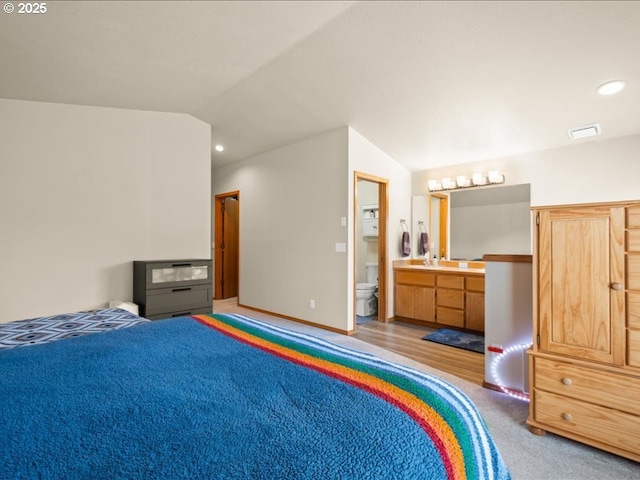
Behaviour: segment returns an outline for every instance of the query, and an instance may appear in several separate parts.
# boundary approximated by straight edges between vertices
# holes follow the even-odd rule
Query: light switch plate
[[[335,244],[335,251],[338,252],[346,252],[346,245],[347,244],[338,242],[338,243]]]

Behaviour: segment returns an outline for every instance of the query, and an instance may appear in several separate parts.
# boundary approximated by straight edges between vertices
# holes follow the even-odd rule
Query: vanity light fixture
[[[596,91],[598,94],[606,96],[615,94],[619,92],[626,87],[626,81],[622,80],[614,80],[610,81],[604,83],[597,87]]]
[[[223,152],[224,150],[224,146],[220,144],[216,144],[218,145],[214,145],[216,146],[214,147],[217,152]]]
[[[500,184],[504,183],[504,175],[501,174],[497,171],[490,171],[488,174],[489,183],[494,184]]]
[[[463,188],[470,187],[471,185],[471,179],[468,178],[464,175],[459,175],[456,177],[456,181],[458,188]]]
[[[428,187],[429,191],[441,191],[443,188],[441,183],[435,180],[429,180],[428,183]]]
[[[483,186],[491,184],[500,184],[505,182],[505,176],[497,171],[491,171],[486,175],[479,172],[474,173],[470,178],[465,175],[458,175],[455,180],[448,177],[444,178],[440,181],[436,180],[428,180],[428,190],[432,192],[444,190],[451,190],[479,186]]]
[[[489,182],[487,176],[486,176],[481,173],[477,172],[473,174],[472,178],[472,182],[474,186],[480,186],[487,185]]]
[[[449,178],[443,178],[442,181],[442,186],[444,189],[449,190],[457,188],[457,186],[456,182]]]

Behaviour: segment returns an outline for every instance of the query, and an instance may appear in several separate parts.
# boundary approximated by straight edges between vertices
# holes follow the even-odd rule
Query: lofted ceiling
[[[550,2],[399,2],[294,2],[105,2],[84,2],[47,2],[46,14],[1,14],[0,19],[0,98],[187,113],[212,125],[212,142],[225,145],[224,153],[212,152],[212,167],[239,160],[348,124],[411,171],[519,154],[640,133],[640,2],[590,1]],[[603,133],[592,139],[570,140],[566,129],[599,122]],[[602,97],[594,89],[605,81],[620,78],[628,81],[628,87],[616,96]]]

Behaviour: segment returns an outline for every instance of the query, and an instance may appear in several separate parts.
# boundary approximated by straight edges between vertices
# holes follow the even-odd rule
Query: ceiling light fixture
[[[216,146],[214,147],[217,152],[223,152],[224,150],[224,146],[220,144],[216,144],[218,145],[214,145]]]
[[[624,89],[626,85],[626,81],[622,80],[614,80],[612,81],[606,82],[597,87],[596,92],[601,95],[612,95],[617,93]]]
[[[580,127],[573,128],[568,130],[569,137],[574,140],[599,135],[601,132],[600,125],[596,123],[594,124],[588,125]]]

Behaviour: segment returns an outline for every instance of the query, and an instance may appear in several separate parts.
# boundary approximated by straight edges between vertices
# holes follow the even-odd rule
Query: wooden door
[[[538,296],[539,346],[541,350],[620,365],[624,362],[624,207],[568,207],[540,211],[538,230]]]
[[[219,300],[238,296],[239,274],[239,196],[237,191],[232,193],[216,196],[216,218],[215,237],[216,249],[215,262],[216,268],[214,298]]]

